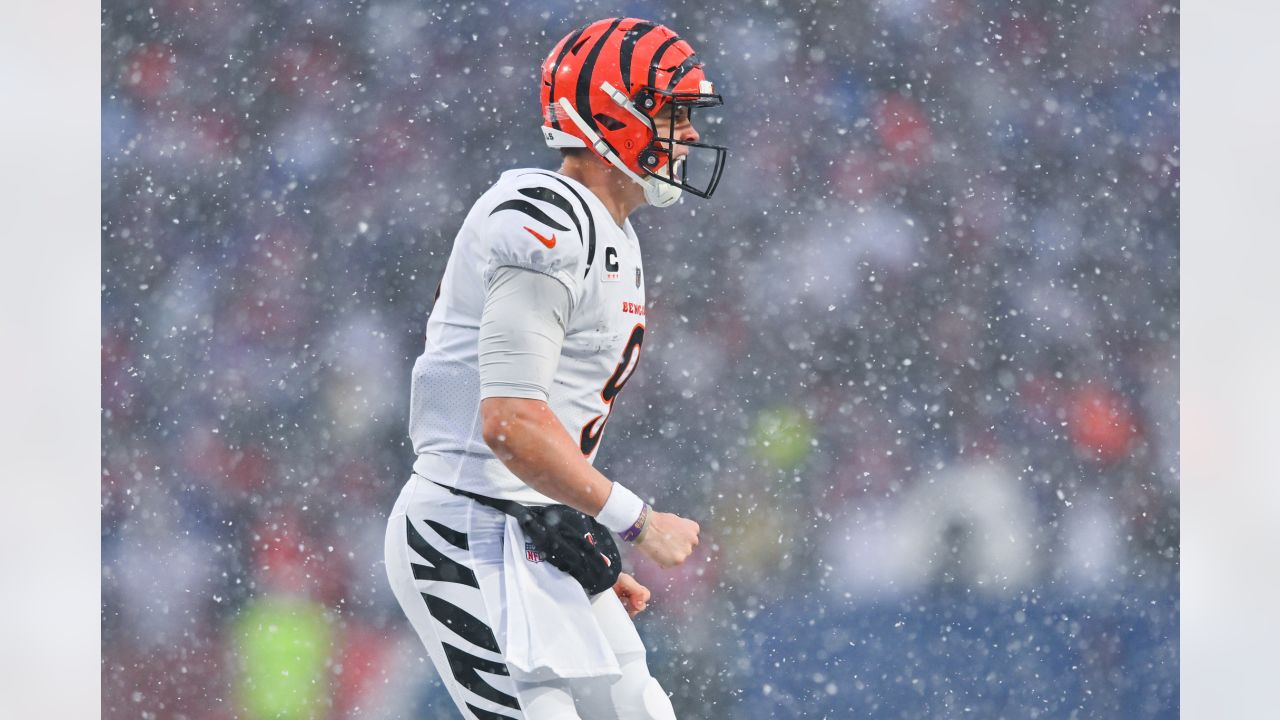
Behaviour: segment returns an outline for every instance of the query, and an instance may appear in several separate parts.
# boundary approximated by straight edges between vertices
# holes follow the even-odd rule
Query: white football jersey
[[[435,482],[485,495],[535,505],[556,502],[526,485],[497,459],[483,439],[480,409],[479,330],[489,274],[501,266],[515,266],[540,272],[559,280],[570,292],[572,307],[561,352],[549,394],[549,406],[589,461],[593,462],[616,397],[637,367],[644,335],[645,296],[639,244],[629,220],[620,229],[599,199],[582,184],[552,171],[537,169],[509,170],[475,202],[457,235],[427,325],[425,350],[415,363],[412,377],[410,435],[416,453],[415,472]]]

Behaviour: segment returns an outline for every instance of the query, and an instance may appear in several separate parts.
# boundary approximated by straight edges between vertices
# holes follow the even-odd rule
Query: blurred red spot
[[[1136,432],[1133,415],[1122,397],[1109,390],[1093,387],[1085,387],[1075,394],[1070,407],[1070,430],[1072,439],[1077,446],[1104,460],[1114,460],[1126,455]]]

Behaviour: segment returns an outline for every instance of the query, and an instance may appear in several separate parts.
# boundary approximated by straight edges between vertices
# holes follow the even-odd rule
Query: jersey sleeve
[[[494,272],[486,290],[486,298],[479,335],[480,398],[513,397],[548,401],[570,314],[570,300],[564,287],[557,281],[543,274],[505,265]]]
[[[516,267],[538,272],[556,279],[565,286],[575,304],[581,295],[586,261],[581,216],[585,211],[563,192],[535,182],[524,182],[498,194],[485,220],[484,231],[488,243],[489,257],[484,279],[487,284],[499,267]]]

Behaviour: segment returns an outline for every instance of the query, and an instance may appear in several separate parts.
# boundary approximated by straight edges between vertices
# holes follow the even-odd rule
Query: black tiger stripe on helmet
[[[661,69],[660,62],[663,56],[671,46],[680,41],[679,36],[674,34],[656,49],[648,64],[649,69],[647,85],[651,87],[655,85],[658,71]]]
[[[591,93],[593,89],[593,72],[603,47],[617,27],[622,22],[623,18],[615,18],[606,31],[602,33],[597,41],[592,47],[584,61],[578,77],[576,89],[576,108],[585,121],[594,131],[599,132],[599,127],[591,108]]]
[[[622,76],[626,92],[631,92],[632,61],[636,44],[646,35],[657,27],[654,23],[643,21],[637,21],[626,31],[620,47],[619,56],[619,66],[623,72]]]
[[[666,88],[667,91],[673,91],[679,82],[690,71],[699,66],[700,62],[696,55],[691,54],[685,58],[675,70]]]
[[[555,97],[556,72],[566,56],[582,34],[588,29],[589,25],[588,23],[577,30],[564,41],[553,65],[550,81],[550,91],[551,97]],[[558,118],[553,112],[552,117],[552,125],[557,129],[561,128]]]

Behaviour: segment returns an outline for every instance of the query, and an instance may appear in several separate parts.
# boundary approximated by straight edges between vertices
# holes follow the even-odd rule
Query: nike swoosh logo
[[[530,233],[546,247],[549,248],[554,248],[556,241],[556,236],[554,233],[549,239],[531,228],[524,226],[524,229]]]

